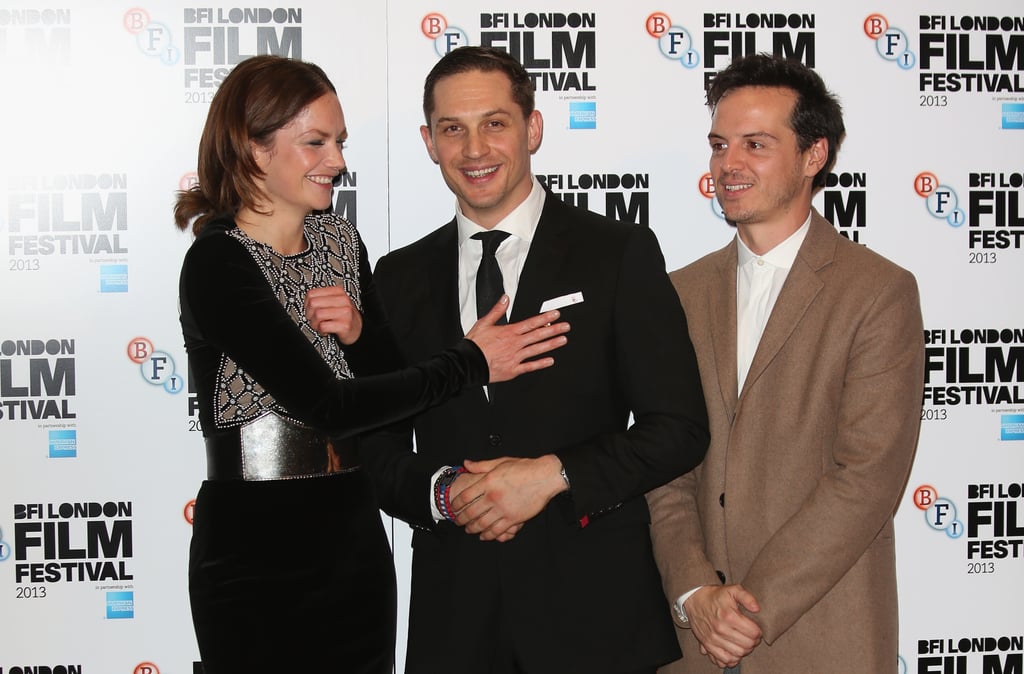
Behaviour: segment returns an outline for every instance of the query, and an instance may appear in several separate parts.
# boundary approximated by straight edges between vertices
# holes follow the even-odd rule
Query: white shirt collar
[[[758,256],[749,249],[737,234],[736,238],[738,245],[738,266],[741,267],[756,259],[760,258],[775,267],[783,269],[790,269],[809,230],[811,219],[811,213],[809,212],[806,220],[792,235],[763,255]]]
[[[506,232],[524,241],[528,245],[532,240],[545,202],[546,192],[535,177],[531,176],[533,187],[527,198],[503,219],[492,228]],[[487,230],[467,217],[457,202],[456,207],[456,218],[458,226],[458,241],[460,248],[473,234]]]

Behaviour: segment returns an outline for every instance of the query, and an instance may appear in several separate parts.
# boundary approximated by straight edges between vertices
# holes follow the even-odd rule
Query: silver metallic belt
[[[251,481],[304,478],[358,470],[359,461],[354,439],[339,440],[330,438],[310,428],[302,426],[275,414],[266,414],[233,432],[205,438],[209,480],[240,480]]]

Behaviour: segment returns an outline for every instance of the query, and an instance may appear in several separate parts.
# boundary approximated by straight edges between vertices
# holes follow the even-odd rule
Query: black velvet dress
[[[208,473],[197,498],[189,565],[189,587],[194,625],[205,672],[333,672],[379,674],[391,672],[394,654],[396,601],[394,567],[376,501],[358,462],[357,433],[400,419],[448,398],[462,387],[486,384],[487,364],[477,347],[466,340],[424,363],[395,372],[399,357],[372,284],[367,256],[354,226],[334,214],[315,214],[305,220],[306,252],[285,257],[246,236],[228,217],[211,223],[203,230],[186,255],[180,281],[181,321],[207,449]],[[344,347],[332,336],[320,336],[307,324],[302,302],[308,289],[332,284],[343,286],[363,314],[364,328],[356,344]]]

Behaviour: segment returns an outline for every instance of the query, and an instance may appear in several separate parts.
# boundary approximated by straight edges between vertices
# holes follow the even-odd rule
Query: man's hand
[[[555,495],[567,489],[561,474],[561,462],[553,455],[546,455],[535,459],[525,458],[505,458],[477,462],[467,460],[464,465],[468,472],[456,479],[456,484],[465,478],[478,478],[472,481],[466,479],[456,495],[453,484],[452,510],[456,513],[455,522],[471,534],[479,534],[481,540],[509,541],[525,522],[537,515]]]
[[[362,317],[345,290],[339,286],[330,286],[308,290],[304,305],[307,318],[313,329],[322,334],[335,334],[343,345],[350,345],[357,341],[361,333],[362,325]]]
[[[464,490],[484,477],[486,473],[472,474],[474,473],[462,472],[455,480],[449,488],[449,500],[452,501]],[[518,524],[510,527],[505,531],[497,535],[493,540],[500,542],[506,542],[512,539],[522,528],[523,524]]]
[[[485,355],[489,370],[489,383],[495,383],[510,380],[521,374],[549,367],[555,363],[552,357],[533,358],[564,345],[568,339],[562,334],[569,331],[569,324],[564,322],[555,323],[560,314],[557,310],[540,314],[513,324],[503,325],[494,324],[506,311],[508,304],[508,296],[504,294],[497,304],[484,316],[477,321],[466,336],[476,344]]]
[[[734,667],[759,644],[762,637],[760,627],[741,611],[741,607],[752,613],[759,612],[759,605],[753,596],[739,585],[706,586],[699,589],[686,600],[684,607],[693,632],[701,646],[701,652],[709,657],[717,667]]]

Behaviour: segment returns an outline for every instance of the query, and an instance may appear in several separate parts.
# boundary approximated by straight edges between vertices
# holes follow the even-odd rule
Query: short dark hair
[[[183,230],[192,222],[193,233],[198,233],[206,224],[219,215],[236,213],[242,206],[255,208],[261,196],[256,180],[263,175],[252,153],[250,141],[264,147],[269,145],[275,132],[292,122],[297,115],[323,95],[337,91],[322,69],[313,63],[274,55],[260,55],[243,60],[224,78],[212,100],[199,144],[197,169],[199,183],[187,191],[179,192],[175,207],[175,222]]]
[[[839,149],[845,135],[841,106],[836,96],[827,89],[821,77],[812,69],[797,60],[762,53],[733,59],[730,65],[716,75],[706,93],[706,103],[713,112],[721,100],[732,90],[743,87],[779,87],[792,90],[797,98],[788,124],[797,136],[799,150],[804,151],[820,138],[825,138],[828,143],[828,155],[826,163],[813,179],[812,186],[815,190],[824,186],[828,174],[834,166]]]
[[[534,90],[534,83],[527,70],[507,52],[493,48],[477,46],[464,46],[452,50],[439,60],[427,75],[424,86],[423,109],[427,126],[431,124],[430,119],[435,107],[434,90],[437,82],[446,77],[473,71],[491,72],[496,71],[504,73],[510,81],[513,99],[521,109],[524,117],[528,117],[535,109]]]

